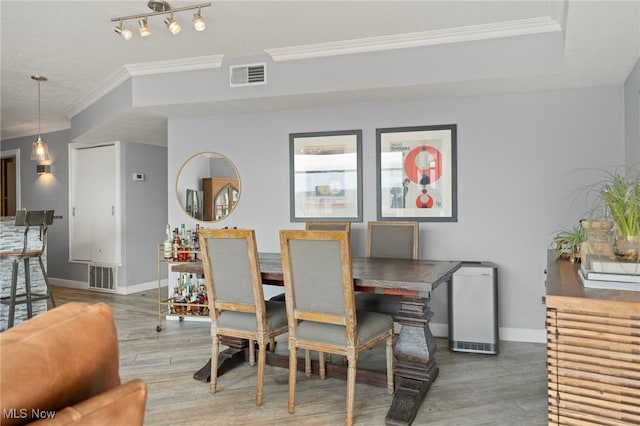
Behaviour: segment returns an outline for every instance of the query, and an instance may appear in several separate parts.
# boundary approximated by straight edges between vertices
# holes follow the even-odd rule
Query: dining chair
[[[418,259],[418,251],[419,229],[418,222],[400,221],[370,221],[367,225],[367,238],[366,253],[367,257],[395,258],[400,259]],[[358,292],[356,296],[356,304],[357,308],[390,315],[394,315],[398,312],[401,298],[397,296]],[[396,327],[399,332],[400,325],[396,323]]]
[[[254,230],[242,229],[200,229],[199,234],[211,319],[212,350],[210,392],[216,392],[219,349],[219,337],[224,336],[249,340],[250,362],[253,366],[255,341],[258,345],[258,370],[256,394],[256,404],[261,406],[263,397],[263,382],[267,343],[271,342],[272,351],[275,336],[288,332],[285,305],[280,302],[265,301],[264,297]]]
[[[294,413],[297,364],[297,350],[302,349],[347,356],[346,424],[351,425],[353,421],[353,408],[355,397],[355,383],[358,354],[382,342],[386,342],[387,386],[389,393],[393,393],[393,320],[388,315],[356,310],[355,306],[349,235],[347,231],[321,231],[281,230],[280,240],[289,332],[289,387],[288,412]]]
[[[367,242],[366,253],[367,257],[397,258],[406,259],[418,259],[418,249],[419,229],[418,222],[384,221],[369,221],[367,227]]]
[[[351,229],[351,222],[345,221],[346,222],[338,221],[311,221],[305,223],[305,230],[327,230],[346,231],[350,233]],[[311,377],[311,359],[309,351],[305,350],[305,373],[307,377]],[[324,377],[324,363],[322,363],[320,372],[321,377]],[[331,354],[327,354],[326,361],[331,361]],[[324,357],[324,354],[319,354],[319,357]]]

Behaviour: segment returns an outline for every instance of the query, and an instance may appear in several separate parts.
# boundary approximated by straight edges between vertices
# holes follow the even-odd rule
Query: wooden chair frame
[[[263,290],[254,230],[243,229],[200,229],[199,234],[211,319],[212,351],[210,392],[215,394],[217,383],[219,348],[219,336],[224,336],[249,340],[250,360],[251,365],[254,365],[255,349],[254,341],[258,343],[258,373],[256,393],[256,404],[261,406],[263,397],[263,380],[266,361],[266,351],[267,343],[271,343],[270,350],[274,350],[275,336],[285,333],[287,329],[287,325],[274,329],[269,329],[267,322],[267,311]],[[210,258],[209,248],[207,243],[209,239],[242,239],[246,241],[254,300],[253,304],[221,300],[217,296]],[[256,315],[256,333],[238,329],[219,327],[219,316],[224,311],[232,311],[252,314]]]
[[[356,364],[359,353],[372,347],[386,340],[387,372],[388,393],[393,393],[393,331],[392,327],[372,337],[367,341],[359,342],[356,330],[357,322],[355,303],[353,279],[351,267],[351,253],[349,239],[349,233],[345,231],[316,231],[282,230],[280,234],[286,301],[287,316],[289,327],[289,396],[288,407],[289,413],[293,413],[295,405],[295,393],[297,366],[297,349],[314,350],[321,354],[320,364],[324,363],[323,354],[328,353],[346,356],[348,364],[347,373],[346,425],[351,425],[353,421],[353,408],[355,397]],[[325,312],[305,311],[298,308],[295,295],[296,291],[289,243],[293,240],[322,241],[335,241],[339,244],[341,257],[341,274],[345,311],[343,315],[333,314]],[[346,345],[339,345],[311,340],[304,340],[298,337],[297,333],[299,321],[312,321],[320,323],[340,325],[345,326],[347,341]]]
[[[419,259],[419,223],[417,222],[405,221],[407,222],[399,221],[370,221],[367,225],[367,236],[366,257],[379,257],[381,256],[376,256],[372,249],[375,229],[379,227],[391,228],[396,227],[411,228],[413,233],[412,251],[413,259]]]

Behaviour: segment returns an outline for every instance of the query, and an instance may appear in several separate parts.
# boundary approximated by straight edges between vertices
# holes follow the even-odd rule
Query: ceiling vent
[[[230,66],[230,87],[236,87],[260,84],[266,84],[266,66],[265,62],[260,64],[252,64],[246,65]]]

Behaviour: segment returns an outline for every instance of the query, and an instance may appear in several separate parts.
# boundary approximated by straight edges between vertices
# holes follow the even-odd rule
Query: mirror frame
[[[186,215],[194,220],[209,223],[219,222],[227,218],[236,208],[240,201],[242,189],[240,175],[236,166],[228,157],[218,152],[212,151],[203,151],[194,154],[185,160],[178,171],[175,181],[175,188],[174,190],[178,204],[182,210]],[[187,194],[179,194],[179,184],[180,178],[185,168],[189,163],[191,161],[201,156],[207,156],[210,158],[219,158],[223,159],[228,163],[235,173],[238,184],[238,197],[236,203],[231,207],[226,215],[220,219],[206,220],[194,217],[186,209],[186,200],[182,200]],[[211,176],[207,176],[203,177],[200,177],[200,180],[207,177],[213,177]],[[212,200],[214,196],[212,195]]]

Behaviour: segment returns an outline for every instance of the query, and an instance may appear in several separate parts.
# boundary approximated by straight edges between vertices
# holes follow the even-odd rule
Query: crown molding
[[[163,61],[150,62],[134,64],[124,65],[124,68],[128,70],[130,75],[135,76],[157,74],[198,70],[207,69],[220,68],[224,54],[206,56]]]
[[[95,90],[88,94],[68,110],[64,114],[70,119],[83,111],[131,77],[138,76],[209,69],[220,68],[224,55],[220,54],[199,57],[162,61],[149,62],[134,64],[126,64],[107,77]]]
[[[470,26],[438,30],[340,41],[282,48],[266,49],[265,52],[271,56],[274,61],[284,61],[323,57],[416,47],[501,38],[562,31],[561,25],[554,19],[550,17],[540,17],[520,20]]]

